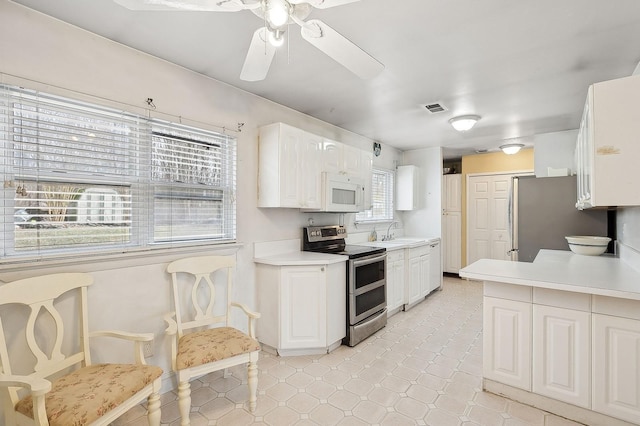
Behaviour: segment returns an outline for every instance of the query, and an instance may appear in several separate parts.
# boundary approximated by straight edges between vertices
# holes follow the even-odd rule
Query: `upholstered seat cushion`
[[[178,352],[176,361],[177,369],[179,370],[213,362],[242,354],[260,350],[260,346],[257,340],[252,338],[240,331],[231,327],[220,327],[199,331],[184,335],[178,342]]]
[[[89,424],[119,405],[162,375],[162,369],[157,366],[129,364],[95,364],[75,371],[54,381],[52,385],[52,390],[45,396],[45,404],[50,426],[72,426]],[[16,410],[29,417],[33,418],[33,401],[30,395],[17,402]]]

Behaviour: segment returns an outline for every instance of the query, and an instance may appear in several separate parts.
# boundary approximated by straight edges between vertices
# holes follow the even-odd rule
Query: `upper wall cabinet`
[[[576,160],[578,183],[576,208],[580,209],[594,207],[619,206],[631,206],[640,205],[640,192],[636,187],[640,178],[640,169],[637,164],[640,157],[640,118],[638,112],[638,103],[640,99],[640,76],[634,76],[593,84],[589,88],[576,146]]]
[[[259,172],[258,207],[274,207],[297,208],[308,210],[322,210],[322,172],[359,177],[364,183],[364,206],[366,210],[371,207],[371,188],[373,153],[318,136],[283,123],[275,123],[260,128],[259,139]]]
[[[418,208],[418,168],[413,165],[406,165],[404,166],[398,166],[396,173],[396,210],[403,211],[413,210]]]
[[[281,207],[319,209],[321,205],[321,165],[322,139],[315,135],[282,123],[275,123],[260,128],[259,145],[259,174],[258,207]]]

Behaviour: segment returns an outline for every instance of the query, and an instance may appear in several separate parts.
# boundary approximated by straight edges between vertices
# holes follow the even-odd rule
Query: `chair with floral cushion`
[[[0,285],[0,397],[2,401],[6,425],[70,426],[89,425],[108,425],[133,407],[147,400],[148,421],[151,426],[160,425],[160,405],[159,394],[162,370],[158,367],[144,364],[143,342],[153,340],[153,334],[135,334],[109,330],[88,332],[87,289],[93,282],[92,276],[84,273],[60,273],[24,279]],[[97,336],[122,338],[134,342],[135,364],[112,364],[92,363],[88,338]]]
[[[178,377],[178,403],[183,425],[190,425],[189,413],[191,407],[190,386],[190,379],[212,372],[247,363],[247,379],[249,394],[249,410],[254,412],[256,405],[257,377],[257,363],[260,346],[255,337],[255,321],[261,315],[251,311],[244,305],[231,301],[235,260],[233,256],[201,256],[177,260],[168,265],[167,272],[171,274],[174,312],[167,315],[166,320],[168,324],[167,333],[171,338],[172,366]],[[248,334],[230,326],[232,307],[240,308],[248,318]],[[216,303],[217,291],[221,291],[221,302]],[[213,282],[222,284],[215,286]]]

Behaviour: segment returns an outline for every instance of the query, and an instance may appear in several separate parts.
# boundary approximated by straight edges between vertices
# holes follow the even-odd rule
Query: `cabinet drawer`
[[[397,261],[401,261],[404,260],[404,250],[396,250],[392,251],[387,251],[387,261],[388,263]]]
[[[423,246],[416,247],[410,249],[410,255],[409,253],[410,258],[413,258],[423,256],[428,254],[430,249],[430,245],[425,245]]]

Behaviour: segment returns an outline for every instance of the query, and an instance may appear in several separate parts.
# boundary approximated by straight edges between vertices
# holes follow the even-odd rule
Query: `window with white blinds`
[[[386,221],[393,220],[394,204],[393,206],[394,194],[394,174],[391,170],[377,169],[374,168],[372,178],[372,208],[356,214],[356,222],[377,221]]]
[[[128,113],[16,87],[0,86],[0,158],[4,183],[0,207],[3,232],[0,250],[1,258],[42,254],[147,246],[157,243],[208,239],[228,241],[235,239],[235,139],[225,135],[138,116]]]

